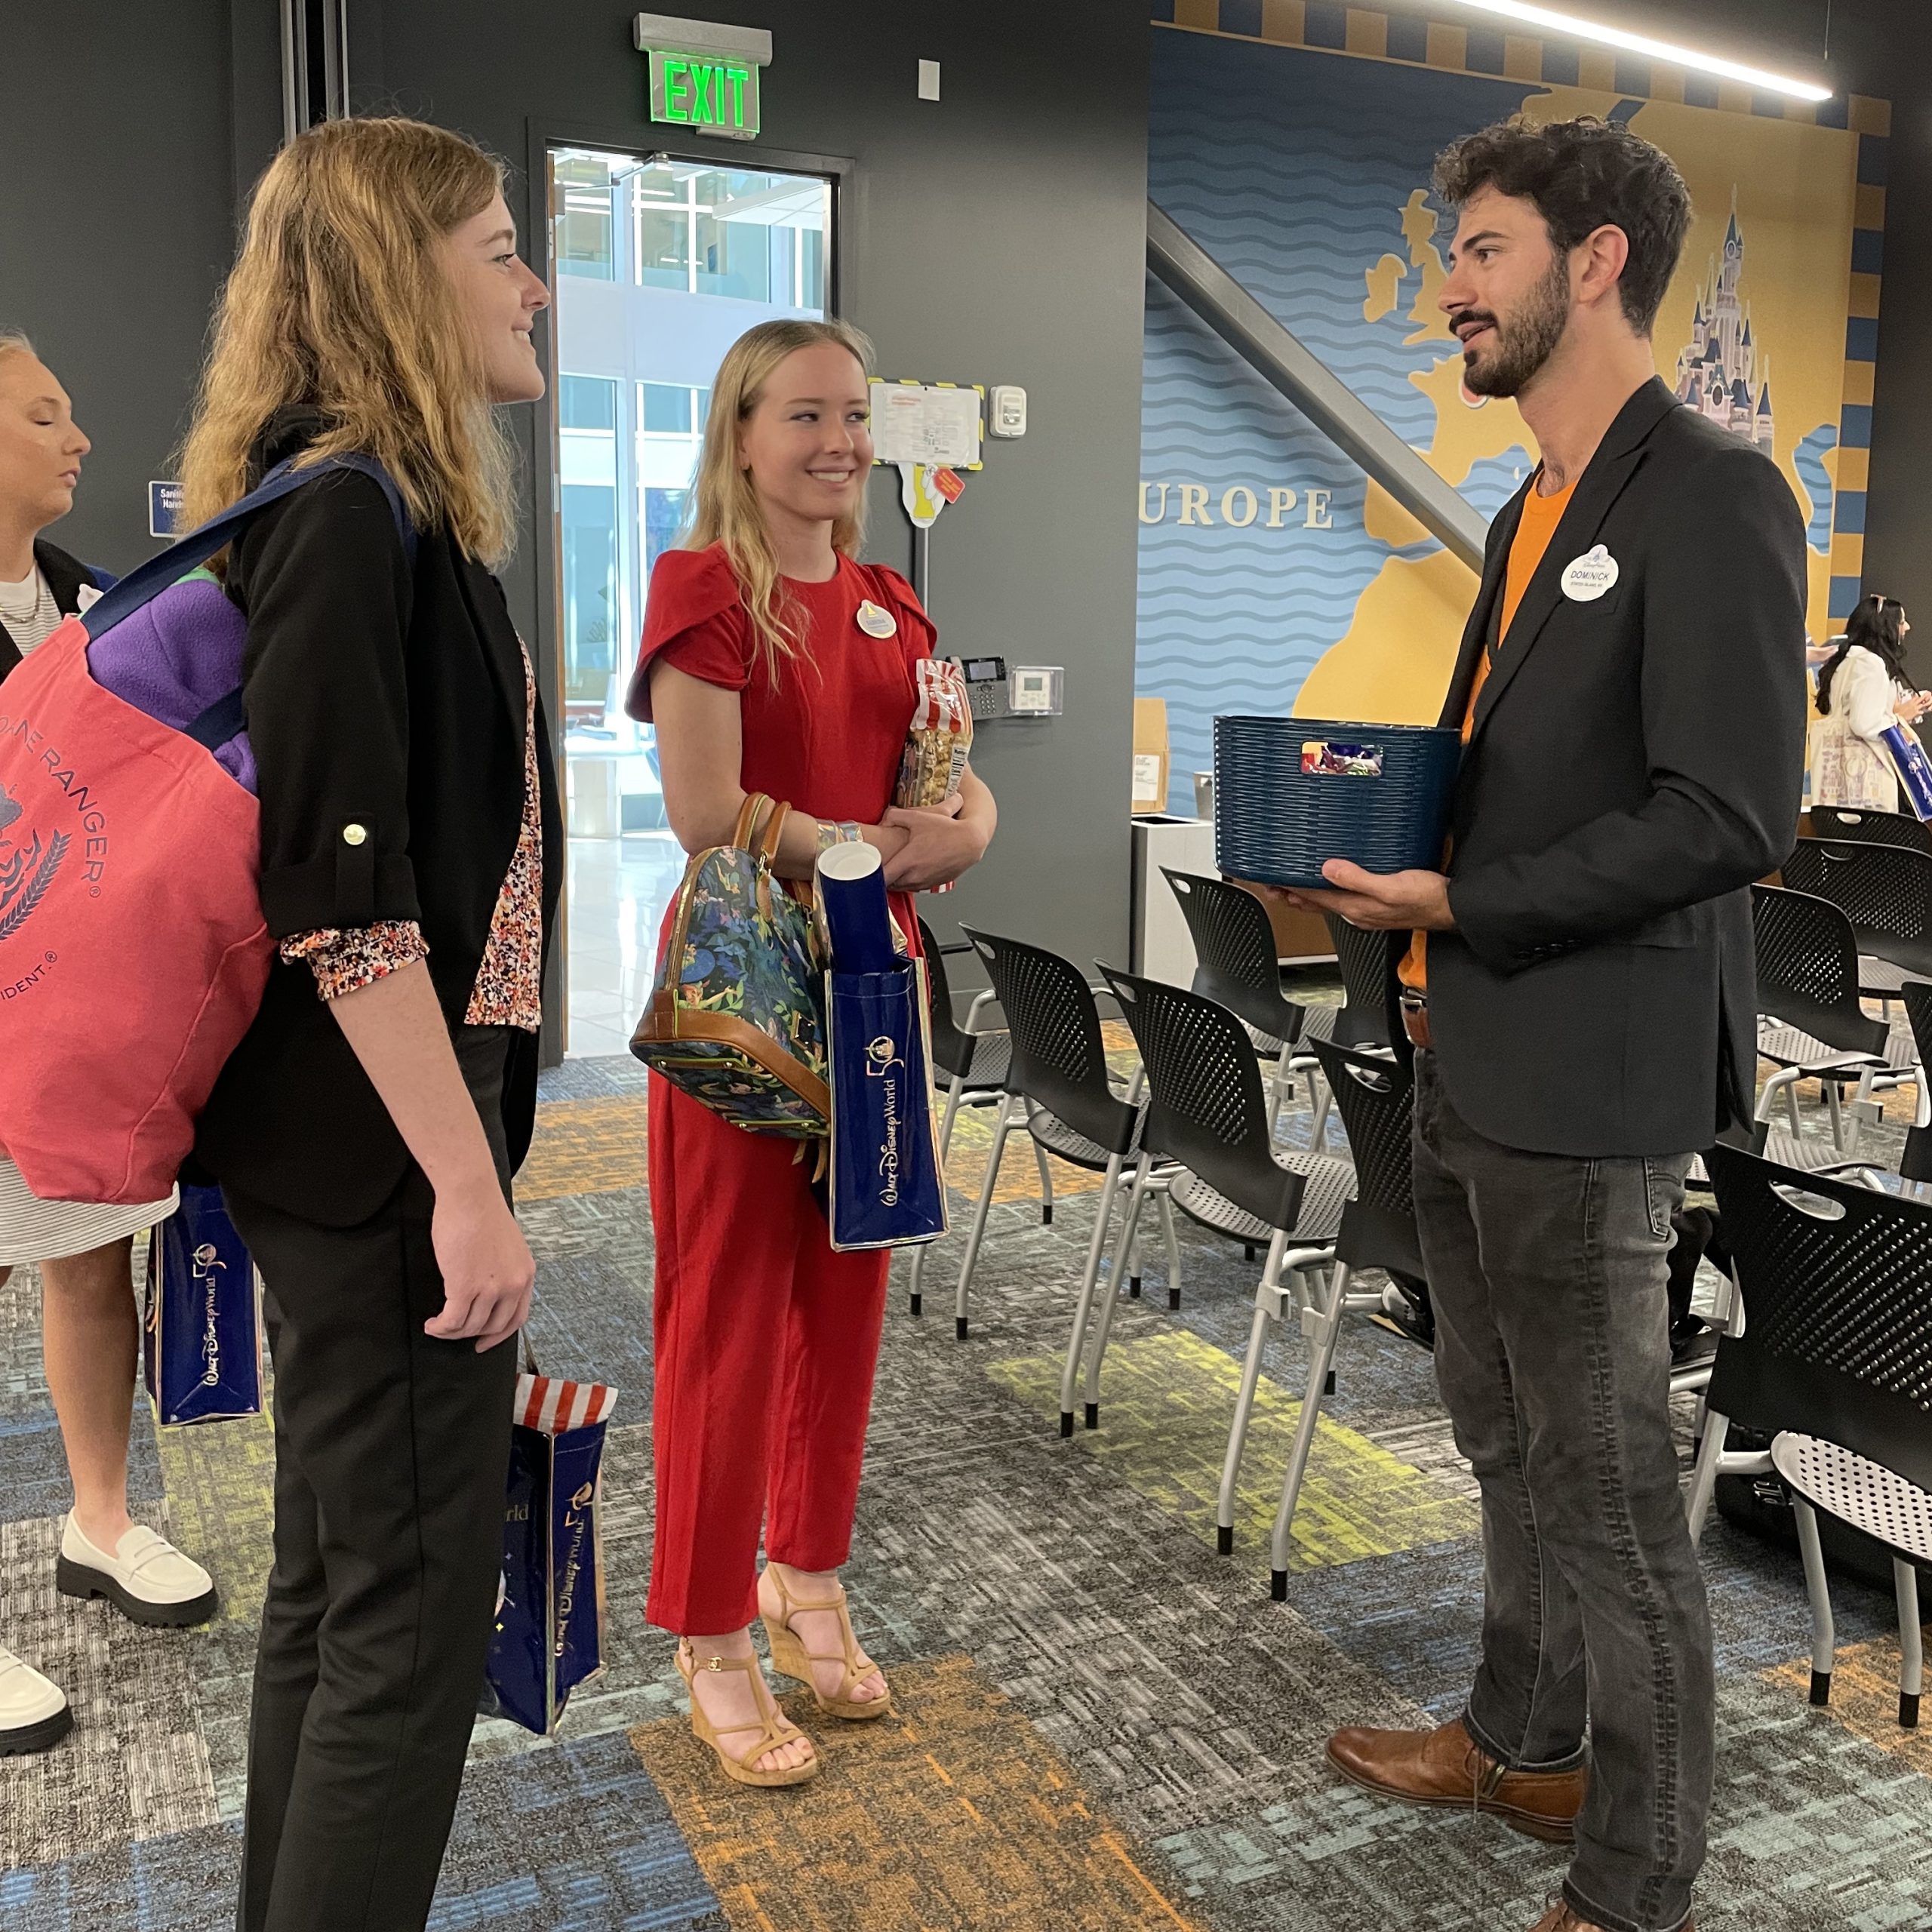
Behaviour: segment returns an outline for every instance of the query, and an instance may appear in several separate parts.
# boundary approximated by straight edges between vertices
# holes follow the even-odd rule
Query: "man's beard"
[[[1569,319],[1571,293],[1567,261],[1560,253],[1545,275],[1534,286],[1516,312],[1506,321],[1491,312],[1494,343],[1486,360],[1466,353],[1464,383],[1472,394],[1503,398],[1518,395],[1543,369],[1562,339]]]

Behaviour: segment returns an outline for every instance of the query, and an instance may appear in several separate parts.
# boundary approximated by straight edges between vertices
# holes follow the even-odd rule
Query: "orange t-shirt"
[[[1527,589],[1541,563],[1571,500],[1575,486],[1574,480],[1562,491],[1546,497],[1533,489],[1524,501],[1518,528],[1512,539],[1506,565],[1506,577],[1497,633],[1499,645],[1506,639]],[[1426,933],[1417,931],[1398,974],[1404,986],[1420,991],[1426,986]],[[1466,745],[1472,735],[1477,703],[1491,669],[1491,653],[1484,649],[1478,659],[1462,728],[1462,740]]]

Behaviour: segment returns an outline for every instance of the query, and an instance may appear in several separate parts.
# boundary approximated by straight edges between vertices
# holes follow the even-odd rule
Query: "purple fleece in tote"
[[[185,730],[217,701],[241,684],[247,620],[214,579],[198,571],[158,595],[88,646],[88,668],[97,682],[131,706],[174,730]],[[257,791],[257,770],[245,729],[219,746],[213,753],[217,763],[251,795]]]

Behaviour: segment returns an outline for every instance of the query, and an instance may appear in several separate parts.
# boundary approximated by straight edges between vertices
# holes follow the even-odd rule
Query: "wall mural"
[[[1512,402],[1471,397],[1461,385],[1460,352],[1436,304],[1449,229],[1428,189],[1434,155],[1460,134],[1518,112],[1550,120],[1587,112],[1626,122],[1672,155],[1690,186],[1697,217],[1656,331],[1660,371],[1686,401],[1765,450],[1785,472],[1808,518],[1814,634],[1825,636],[1858,595],[1883,208],[1884,103],[1841,99],[1813,112],[1667,69],[1311,1],[1289,8],[1254,0],[1176,0],[1154,35],[1149,197],[1487,516],[1505,503],[1534,464],[1534,443]],[[1149,279],[1144,362],[1137,691],[1168,702],[1175,810],[1192,810],[1192,773],[1210,768],[1213,715],[1239,709],[1392,721],[1434,721],[1475,579],[1162,287]]]

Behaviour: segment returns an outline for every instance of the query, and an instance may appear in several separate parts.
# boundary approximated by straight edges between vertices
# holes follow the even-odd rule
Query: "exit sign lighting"
[[[686,128],[715,136],[748,140],[756,137],[760,128],[758,66],[754,63],[689,52],[651,49],[648,50],[651,115],[654,121]]]

